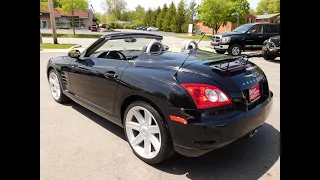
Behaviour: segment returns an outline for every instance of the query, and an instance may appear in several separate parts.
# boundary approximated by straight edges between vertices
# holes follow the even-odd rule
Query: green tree
[[[120,20],[121,16],[121,13],[126,10],[126,6],[127,4],[125,0],[104,0],[101,6],[101,8],[105,10],[108,14],[108,15],[113,14],[113,16],[116,20]]]
[[[176,13],[176,8],[174,2],[172,1],[170,5],[166,14],[165,15],[164,20],[162,26],[163,26],[163,30],[168,32],[172,31],[170,32],[176,32],[178,28],[177,25],[176,15],[177,11]]]
[[[123,21],[130,21],[131,22],[133,18],[134,11],[124,11],[121,13],[120,20]]]
[[[156,27],[160,29],[158,30],[164,31],[163,27],[163,23],[165,15],[167,12],[167,8],[168,10],[166,3],[165,3],[162,9],[161,10],[161,11],[157,17],[156,23]]]
[[[250,9],[249,12],[250,14],[255,15],[256,15],[256,11],[254,9]]]
[[[144,25],[147,26],[152,26],[153,16],[153,11],[149,8],[146,12],[144,20]]]
[[[49,10],[48,1],[49,0],[40,0],[40,10]],[[61,6],[60,2],[58,1],[60,0],[53,0],[53,6],[56,10],[56,8],[60,8]]]
[[[230,16],[230,11],[233,5],[234,4],[230,1],[226,0],[204,0],[198,7],[197,9],[199,18],[201,22],[202,22],[209,27],[214,29],[213,33],[218,31],[219,28],[227,23],[228,19]]]
[[[186,21],[191,17],[188,17],[188,14],[186,9],[186,5],[184,1],[185,0],[180,0],[179,5],[178,3],[177,18],[177,31],[178,33],[182,33],[182,32],[184,33],[188,31],[188,22],[190,21]]]
[[[107,22],[107,15],[104,13],[103,13],[98,12],[94,13],[94,16],[98,19],[97,23],[100,24],[106,24]]]
[[[143,26],[144,24],[145,13],[145,9],[142,6],[138,5],[135,9],[135,11],[133,15],[133,23],[132,21],[133,26]]]
[[[62,6],[57,9],[60,10],[62,12],[71,14],[72,18],[72,22],[73,32],[75,35],[74,18],[74,12],[79,11],[87,11],[88,9],[88,0],[59,0],[60,5]]]
[[[197,5],[194,0],[192,0],[188,6],[187,10],[186,11],[186,20],[187,24],[193,24],[193,19],[197,12],[196,5],[197,7]]]
[[[280,0],[260,0],[256,9],[256,13],[259,15],[261,15],[267,13],[267,14],[278,13],[280,12]]]
[[[244,24],[245,22],[245,15],[249,13],[250,7],[250,6],[247,0],[241,0],[241,7],[240,5],[240,1],[238,0],[229,0],[232,5],[231,6],[229,10],[228,17],[227,16],[228,21],[232,22],[233,23],[237,23],[238,21],[238,15],[234,15],[238,13],[239,13],[239,24]]]
[[[157,26],[155,27],[159,28],[157,25],[157,19],[161,12],[161,9],[159,5],[158,7],[154,12],[153,19],[154,17],[153,22],[153,26]]]

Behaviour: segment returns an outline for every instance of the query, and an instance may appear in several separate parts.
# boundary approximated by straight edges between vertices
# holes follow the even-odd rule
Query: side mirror
[[[70,52],[69,50],[68,56],[72,58],[79,58],[81,54],[79,50],[71,50]]]
[[[164,45],[165,52],[166,51],[170,50],[168,49],[170,48],[166,45]]]

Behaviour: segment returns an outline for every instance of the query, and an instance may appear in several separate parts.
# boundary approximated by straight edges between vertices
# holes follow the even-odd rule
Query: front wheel
[[[242,48],[239,44],[235,44],[233,45],[228,48],[228,54],[234,56],[239,56],[241,54]]]
[[[60,103],[64,103],[68,101],[70,99],[64,94],[59,81],[56,71],[53,68],[49,73],[49,78],[48,76],[50,90],[52,95],[52,96],[56,102]]]
[[[162,162],[174,154],[173,146],[169,130],[166,125],[164,120],[157,111],[152,106],[145,102],[141,101],[136,101],[129,105],[125,112],[124,121],[125,134],[127,138],[129,144],[135,155],[140,159],[145,162],[149,164],[156,164]]]

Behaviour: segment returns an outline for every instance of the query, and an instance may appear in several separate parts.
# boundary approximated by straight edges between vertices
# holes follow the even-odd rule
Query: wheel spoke
[[[146,137],[144,140],[144,153],[145,157],[148,157],[151,152],[151,144],[149,138]]]
[[[150,136],[150,141],[157,153],[158,151],[159,153],[160,147],[160,143],[158,139],[153,135]]]
[[[142,124],[146,121],[145,120],[139,111],[135,110],[134,109],[133,113],[135,117],[140,124]]]
[[[146,110],[144,110],[144,114],[145,118],[144,118],[148,126],[150,126],[152,123],[152,116],[150,112]]]
[[[135,137],[134,138],[131,142],[132,146],[135,146],[140,144],[144,139],[141,133],[140,133]]]
[[[55,83],[54,79],[50,78],[49,80],[52,84],[56,84]]]
[[[148,130],[151,134],[155,134],[160,133],[159,127],[157,125],[153,125],[148,127]]]
[[[140,124],[133,122],[127,122],[126,125],[128,127],[135,130],[139,131],[140,129]]]

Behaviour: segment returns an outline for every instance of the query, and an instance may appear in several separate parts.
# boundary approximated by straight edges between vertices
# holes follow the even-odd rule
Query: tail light
[[[193,99],[198,109],[203,109],[207,108],[218,107],[231,104],[231,100],[230,99],[222,90],[217,87],[211,85],[203,84],[199,84],[190,83],[186,84],[181,84],[181,86],[185,88],[191,96]]]

